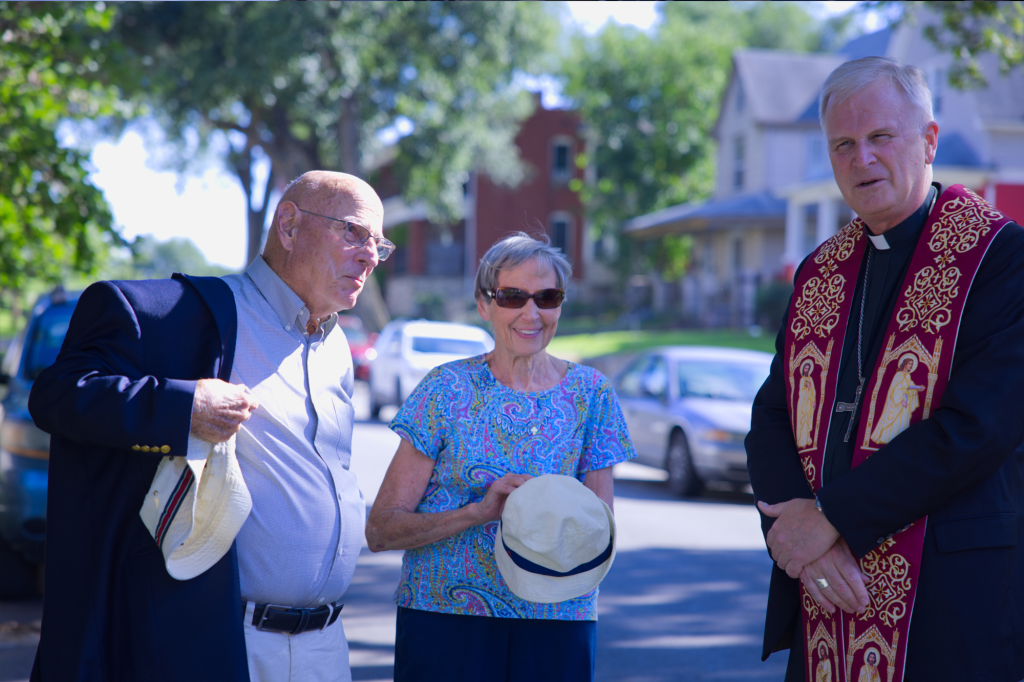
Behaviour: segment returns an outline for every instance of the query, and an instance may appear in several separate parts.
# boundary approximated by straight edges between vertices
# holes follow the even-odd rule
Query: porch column
[[[819,245],[836,233],[838,228],[837,224],[838,220],[838,205],[836,200],[828,197],[819,200],[818,205],[818,209],[816,231],[816,245]]]
[[[792,198],[788,198],[787,202],[785,232],[785,249],[783,257],[783,264],[790,277],[804,255],[803,251],[803,243],[806,230],[806,216],[803,204],[798,203]]]

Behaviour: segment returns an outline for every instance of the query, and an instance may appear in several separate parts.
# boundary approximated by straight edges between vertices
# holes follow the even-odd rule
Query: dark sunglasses
[[[491,297],[499,307],[516,309],[524,307],[529,300],[533,299],[537,307],[541,309],[553,309],[559,307],[565,299],[564,289],[552,288],[540,290],[532,294],[517,288],[505,287],[500,287],[493,290],[485,290],[484,293]]]

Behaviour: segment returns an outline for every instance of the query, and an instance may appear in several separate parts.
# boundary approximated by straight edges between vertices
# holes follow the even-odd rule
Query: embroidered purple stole
[[[964,304],[978,268],[993,239],[1009,220],[965,187],[956,184],[942,193],[932,210],[917,245],[884,338],[886,343],[875,367],[866,377],[852,466],[857,467],[916,421],[924,419],[939,406],[949,375]],[[799,455],[809,485],[814,492],[821,488],[824,454],[832,412],[836,409],[839,363],[866,245],[865,224],[858,217],[819,247],[806,262],[797,280],[784,343],[788,353],[788,409]],[[870,603],[864,614],[825,613],[801,585],[802,621],[807,682],[902,682],[909,627],[917,588],[927,518],[920,519],[891,535],[859,561],[861,570],[867,577]]]

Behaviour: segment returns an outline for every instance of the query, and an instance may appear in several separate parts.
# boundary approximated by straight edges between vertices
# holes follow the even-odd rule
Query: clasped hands
[[[776,564],[792,578],[799,578],[811,596],[831,615],[837,607],[849,613],[862,613],[869,604],[866,578],[861,572],[857,561],[846,542],[822,513],[816,509],[814,500],[798,498],[773,505],[761,501],[757,503],[761,512],[775,520],[767,535],[767,543]],[[828,584],[823,589],[814,581],[823,578]]]

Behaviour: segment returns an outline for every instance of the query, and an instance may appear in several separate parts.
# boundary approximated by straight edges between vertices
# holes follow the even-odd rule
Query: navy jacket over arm
[[[186,454],[193,398],[198,378],[229,378],[238,324],[231,290],[219,279],[176,277],[170,280],[103,282],[90,286],[80,298],[59,357],[35,382],[28,406],[37,425],[51,434],[44,610],[41,638],[32,681],[248,681],[236,552],[235,547],[216,565],[193,580],[179,581],[168,576],[162,554],[138,515],[162,454],[133,450],[133,446],[170,446],[170,454]]]
[[[928,516],[918,591],[909,633],[906,681],[950,679],[995,682],[1016,682],[1024,676],[1024,398],[1024,229],[1011,222],[998,234],[982,263],[965,305],[949,381],[940,405],[927,420],[915,423],[859,466],[827,482],[818,493],[825,514],[859,557],[865,555],[887,536],[920,517]],[[751,482],[757,499],[772,503],[812,496],[800,465],[786,407],[784,329],[779,334],[770,376],[755,400],[747,446]],[[763,655],[800,643],[799,582],[774,565],[769,595]],[[773,520],[762,515],[762,528],[766,534]]]

